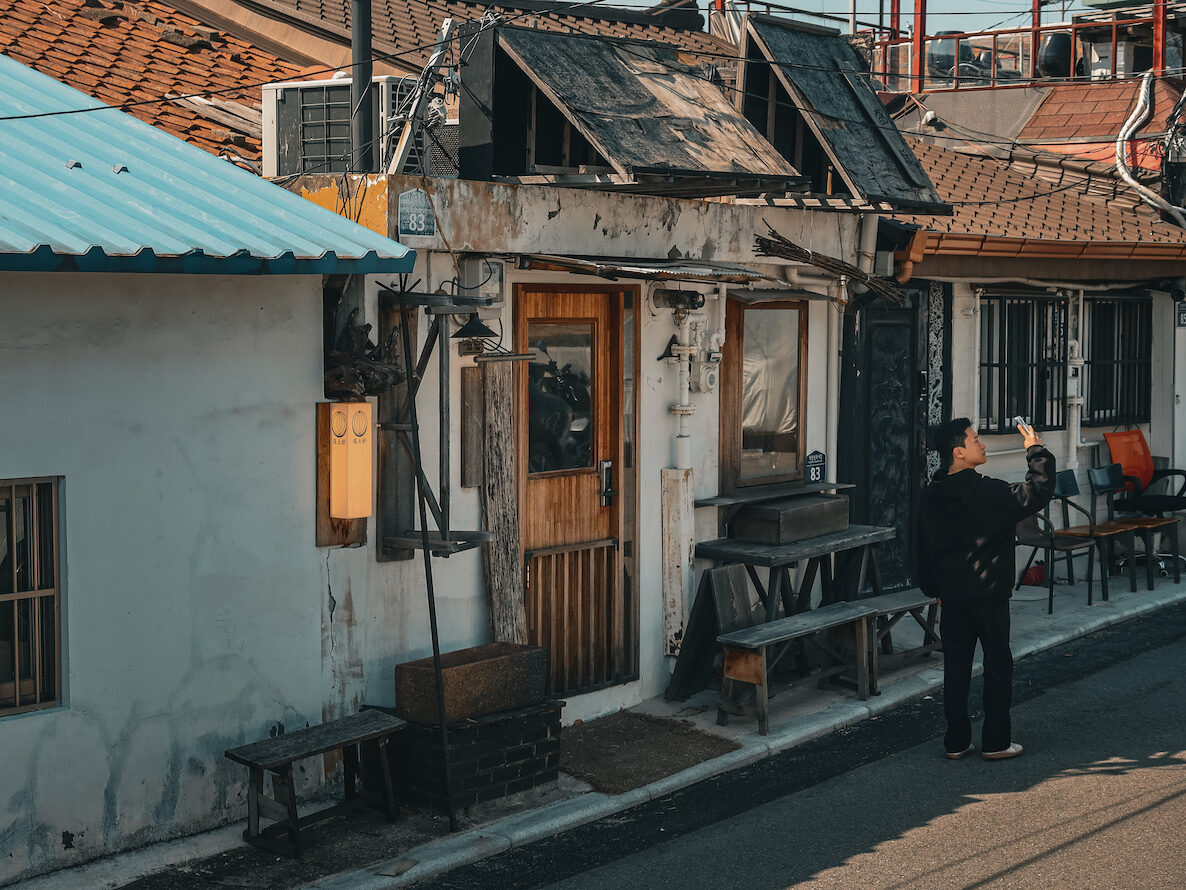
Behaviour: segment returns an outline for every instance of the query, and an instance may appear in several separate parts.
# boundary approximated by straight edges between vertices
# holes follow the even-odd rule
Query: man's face
[[[965,431],[965,442],[963,447],[954,449],[953,453],[955,457],[960,458],[969,466],[974,467],[984,464],[987,459],[986,449],[979,437],[978,433],[972,426]]]

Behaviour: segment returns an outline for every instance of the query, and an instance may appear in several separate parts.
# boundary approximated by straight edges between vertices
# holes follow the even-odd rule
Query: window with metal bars
[[[58,525],[58,480],[49,478],[0,481],[0,715],[54,706],[60,701],[60,564]]]
[[[1144,423],[1150,420],[1151,404],[1152,300],[1145,298],[1087,297],[1084,301],[1084,366],[1083,371],[1085,406],[1082,422],[1083,426],[1112,426]]]
[[[980,351],[979,374],[980,433],[1014,433],[1013,417],[1022,416],[1038,430],[1063,429],[1066,423],[1067,300],[1058,296],[1028,295],[983,295],[980,301]]]

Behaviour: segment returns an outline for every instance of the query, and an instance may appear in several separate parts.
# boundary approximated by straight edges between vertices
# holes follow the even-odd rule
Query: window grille
[[[0,480],[0,714],[16,713],[56,705],[60,699],[60,589],[57,482],[52,479]]]
[[[1038,430],[1063,429],[1066,424],[1066,362],[1067,304],[1065,299],[1056,296],[985,295],[980,302],[980,362],[979,367],[980,433],[1014,432],[1014,416],[1023,416]]]
[[[1084,384],[1085,408],[1082,423],[1086,426],[1110,426],[1148,423],[1151,415],[1151,373],[1152,305],[1149,299],[1087,297],[1084,302],[1086,334],[1084,338]]]

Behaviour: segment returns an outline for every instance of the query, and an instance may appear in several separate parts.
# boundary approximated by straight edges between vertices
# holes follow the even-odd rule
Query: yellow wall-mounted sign
[[[373,468],[372,429],[372,404],[365,402],[331,403],[329,422],[329,483],[330,517],[342,519],[356,519],[370,516],[372,512]]]

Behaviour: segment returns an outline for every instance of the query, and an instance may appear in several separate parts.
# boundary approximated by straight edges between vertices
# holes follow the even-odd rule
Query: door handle
[[[600,491],[600,504],[602,507],[609,506],[617,493],[613,488],[613,460],[600,460],[599,465]]]

